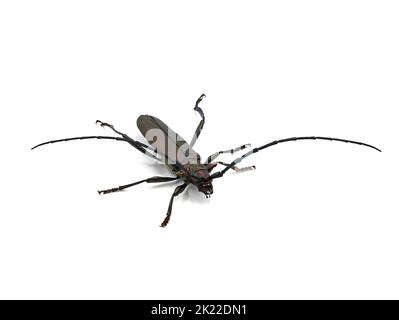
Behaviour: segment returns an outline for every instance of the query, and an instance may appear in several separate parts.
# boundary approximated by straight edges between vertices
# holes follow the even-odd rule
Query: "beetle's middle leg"
[[[234,149],[225,150],[223,151],[219,151],[213,154],[208,157],[205,163],[207,163],[207,164],[212,162],[221,154],[229,153],[230,154],[234,154],[234,153],[247,148],[251,147],[251,144],[247,144],[243,145]]]
[[[179,179],[179,177],[162,177],[156,176],[154,177],[153,177],[142,180],[132,183],[114,188],[103,190],[99,190],[98,193],[101,194],[106,194],[121,191],[127,188],[146,182],[149,183],[156,183],[172,181]]]

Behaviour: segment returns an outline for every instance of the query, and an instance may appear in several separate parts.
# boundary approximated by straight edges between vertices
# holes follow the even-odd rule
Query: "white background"
[[[257,299],[298,298],[399,298],[398,165],[399,6],[396,1],[29,1],[2,1],[0,7],[0,103],[1,107],[0,298],[120,298],[124,299],[165,298],[253,298]],[[175,182],[162,185],[140,185],[121,193],[99,196],[96,190],[168,173],[123,142],[93,140],[57,144],[30,151],[30,147],[46,140],[83,135],[114,135],[94,124],[97,119],[109,122],[135,138],[140,138],[135,119],[142,113],[156,115],[189,141],[200,118],[191,108],[202,92],[208,94],[202,105],[208,120],[195,149],[205,157],[215,151],[248,143],[258,146],[276,139],[305,135],[323,135],[363,141],[381,147],[382,153],[360,146],[321,141],[292,142],[270,148],[247,159],[242,165],[256,165],[258,170],[240,174],[231,173],[214,182],[214,196],[209,200],[192,188],[176,199],[171,222],[166,229],[160,229]],[[228,155],[220,158],[226,161],[234,159]]]

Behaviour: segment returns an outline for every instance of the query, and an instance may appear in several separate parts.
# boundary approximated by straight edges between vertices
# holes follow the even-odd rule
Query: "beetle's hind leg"
[[[256,166],[251,166],[240,168],[236,166],[233,166],[230,168],[237,172],[244,172],[254,170],[256,169]],[[227,167],[229,165],[228,163],[224,163],[224,162],[219,161],[216,163],[223,165]]]
[[[183,184],[179,186],[177,186],[172,195],[170,200],[166,216],[160,227],[166,227],[170,220],[174,198],[184,191],[188,184],[186,183]]]
[[[190,143],[190,147],[193,147],[197,140],[204,126],[205,122],[205,116],[203,111],[202,108],[199,107],[199,103],[206,97],[205,94],[202,94],[197,100],[195,105],[194,110],[198,112],[199,113],[201,117],[201,121],[200,121],[194,134]]]
[[[105,122],[99,121],[101,120],[96,120],[96,122],[95,123],[100,125],[102,127],[107,127],[114,131],[116,133],[122,136],[123,138],[132,140],[132,138],[131,138],[127,135],[115,129],[114,126]]]
[[[116,133],[120,135],[124,138],[128,140],[131,140],[143,147],[147,149],[152,151],[152,152],[156,153],[156,150],[152,148],[152,147],[138,141],[134,140],[127,135],[121,132],[114,128],[114,126],[105,122],[99,121],[101,120],[96,120],[96,122],[95,123],[100,125],[102,127],[107,127],[114,131]]]

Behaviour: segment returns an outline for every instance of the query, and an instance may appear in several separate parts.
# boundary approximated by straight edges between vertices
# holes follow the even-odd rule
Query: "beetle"
[[[223,177],[226,172],[231,169],[238,172],[242,172],[255,169],[255,166],[240,168],[236,165],[249,156],[260,151],[280,143],[304,140],[325,140],[343,142],[365,146],[381,152],[378,148],[366,143],[344,139],[316,136],[309,136],[295,137],[277,140],[271,142],[253,149],[239,157],[230,163],[221,162],[221,161],[214,162],[219,155],[227,153],[233,154],[237,152],[250,147],[250,144],[246,144],[233,149],[219,151],[212,154],[203,161],[201,157],[193,148],[205,124],[205,115],[199,104],[206,97],[203,93],[197,100],[195,104],[194,110],[199,113],[201,119],[189,144],[185,140],[162,121],[154,116],[146,115],[140,115],[137,120],[137,125],[139,129],[148,142],[148,144],[135,140],[123,133],[115,129],[113,125],[97,120],[96,123],[115,132],[119,136],[87,136],[68,138],[53,140],[41,143],[33,147],[32,150],[44,145],[54,143],[76,140],[96,139],[113,140],[127,142],[136,149],[149,157],[166,165],[174,175],[173,177],[166,177],[156,176],[114,188],[97,191],[100,194],[106,194],[123,190],[142,183],[159,183],[180,180],[184,182],[176,187],[170,199],[167,211],[166,216],[160,226],[165,228],[170,220],[174,198],[183,192],[187,186],[191,184],[197,187],[198,191],[202,193],[208,198],[213,194],[213,187],[212,183],[214,179]],[[212,173],[212,170],[220,163],[225,169]]]

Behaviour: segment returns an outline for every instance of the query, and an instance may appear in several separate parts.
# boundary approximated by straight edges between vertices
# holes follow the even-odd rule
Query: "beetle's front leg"
[[[99,190],[98,192],[101,196],[101,194],[105,194],[122,191],[123,190],[128,188],[145,182],[148,183],[156,183],[172,181],[179,179],[179,177],[162,177],[156,176],[154,177],[153,177],[142,180],[132,183],[109,189],[103,190]]]
[[[252,170],[255,170],[256,168],[257,167],[253,165],[253,166],[244,167],[240,168],[236,166],[233,166],[230,168],[237,172],[244,172]],[[227,163],[223,163],[225,162],[218,161],[217,163],[227,167],[229,164]]]
[[[243,145],[234,149],[225,150],[223,151],[219,151],[211,155],[207,158],[206,163],[210,163],[216,159],[219,155],[227,153],[232,154],[233,154],[241,150],[251,147],[251,144],[247,144]]]

